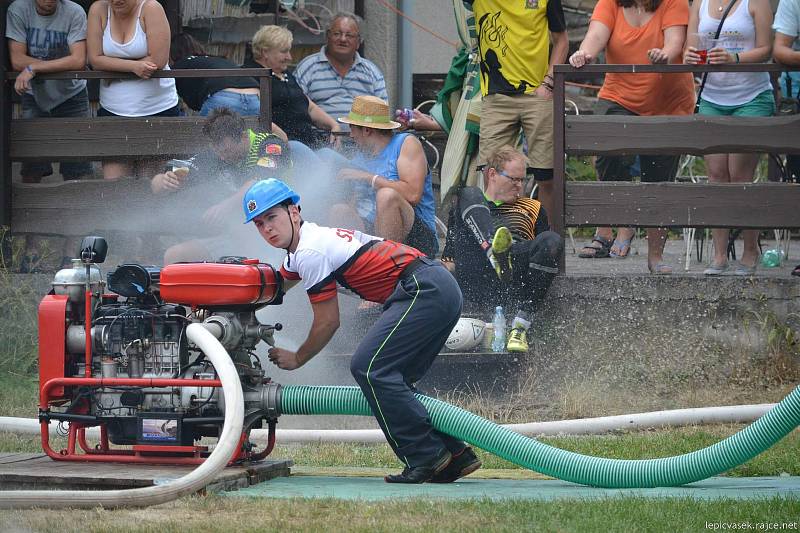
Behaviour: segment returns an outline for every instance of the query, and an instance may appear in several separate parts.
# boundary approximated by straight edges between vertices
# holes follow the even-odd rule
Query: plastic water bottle
[[[491,347],[493,352],[498,353],[505,351],[506,339],[506,321],[502,306],[496,306],[493,322],[493,331],[494,333]]]
[[[783,250],[773,249],[769,249],[763,253],[761,260],[762,266],[769,268],[774,268],[780,266],[784,258],[785,254]]]

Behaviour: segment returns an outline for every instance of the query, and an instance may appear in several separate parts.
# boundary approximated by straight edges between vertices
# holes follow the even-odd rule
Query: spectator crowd
[[[324,174],[332,191],[324,212],[314,214],[333,224],[411,245],[431,257],[441,252],[431,169],[414,129],[451,129],[456,111],[436,109],[430,114],[391,114],[385,78],[379,67],[361,55],[362,21],[355,15],[340,12],[331,18],[322,48],[291,67],[293,34],[283,26],[262,26],[251,39],[252,56],[241,67],[271,69],[271,132],[249,130],[243,117],[260,115],[259,81],[252,77],[180,78],[151,77],[156,71],[187,69],[233,69],[241,65],[207,52],[199,41],[184,33],[172,36],[164,9],[157,0],[98,0],[87,11],[70,0],[14,0],[7,9],[6,31],[11,67],[19,73],[13,86],[21,98],[22,117],[87,117],[91,115],[85,80],[40,80],[37,75],[86,68],[135,74],[135,79],[101,81],[97,117],[174,117],[193,112],[207,118],[203,132],[209,147],[182,164],[167,165],[165,160],[103,160],[102,177],[113,180],[127,175],[149,179],[154,195],[166,195],[202,191],[193,201],[204,202],[204,223],[217,228],[216,236],[179,243],[166,251],[164,262],[211,260],[234,227],[233,217],[252,183],[271,177],[285,178],[300,190],[324,187],[313,174]],[[781,0],[774,18],[769,0],[681,0],[597,0],[584,40],[570,53],[562,0],[508,2],[501,0],[471,0],[462,4],[473,24],[481,106],[477,160],[480,186],[460,187],[440,218],[449,222],[442,258],[457,278],[467,299],[493,304],[501,300],[516,308],[509,350],[527,351],[525,336],[559,266],[563,242],[549,227],[548,213],[553,211],[553,66],[567,62],[577,69],[604,56],[605,63],[674,64],[762,63],[772,59],[788,66],[800,66],[800,0]],[[691,74],[606,74],[594,114],[648,116],[655,115],[768,116],[775,113],[776,102],[768,73],[712,73],[703,79],[699,96]],[[674,180],[679,165],[677,156],[636,155],[595,158],[598,180],[657,182]],[[713,230],[715,253],[706,275],[753,275],[758,264],[757,231],[744,231],[744,252],[737,263],[727,262],[728,229]],[[752,182],[758,159],[757,154],[714,154],[704,157],[710,183]],[[632,228],[598,228],[579,256],[587,259],[628,257],[635,234]],[[654,275],[670,275],[673,267],[663,259],[666,228],[647,229],[648,269]],[[53,172],[49,164],[25,163],[21,170],[22,182],[35,183]],[[59,166],[64,180],[84,179],[93,173],[90,163],[64,163]],[[796,98],[800,92],[798,72],[780,78],[782,94]],[[463,78],[468,54],[463,51],[454,60]],[[529,198],[534,183],[538,196]]]

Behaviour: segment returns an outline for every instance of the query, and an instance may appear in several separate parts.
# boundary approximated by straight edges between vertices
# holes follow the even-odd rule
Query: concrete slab
[[[800,499],[800,477],[765,477],[743,478],[715,477],[680,487],[636,489],[606,489],[589,487],[558,480],[523,479],[463,479],[451,484],[398,485],[385,483],[381,477],[292,476],[284,478],[278,478],[223,495],[233,497],[285,498],[327,498],[376,501],[390,499],[430,498],[456,500],[486,499],[497,500],[515,499],[544,501],[570,499],[593,499],[627,497],[650,498],[690,498],[700,500],[711,500],[727,498],[744,500],[780,497]]]
[[[566,235],[566,271],[569,276],[578,276],[589,275],[593,276],[631,274],[650,275],[647,266],[647,242],[644,236],[644,230],[640,230],[639,235],[632,242],[630,255],[626,258],[582,259],[577,254],[591,239],[583,237],[574,239],[576,253],[572,248],[572,241]],[[688,245],[691,250],[689,269],[685,268],[687,242],[681,238],[668,240],[665,245],[664,262],[672,266],[674,270],[673,276],[703,276],[702,272],[708,265],[712,257],[710,240],[700,240],[701,230],[697,230],[695,240]],[[780,267],[770,268],[759,267],[754,278],[789,278],[791,271],[800,261],[800,241],[792,241],[785,261]],[[773,235],[769,231],[769,237],[761,240],[763,252],[776,247]],[[742,240],[736,242],[737,258],[742,256]],[[702,260],[698,260],[698,251],[702,246]]]

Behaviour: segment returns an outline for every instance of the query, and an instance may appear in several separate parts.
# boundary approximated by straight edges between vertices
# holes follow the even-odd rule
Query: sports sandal
[[[624,240],[615,239],[611,247],[612,248],[616,247],[619,251],[619,253],[616,253],[610,250],[609,251],[609,256],[618,259],[624,259],[628,257],[631,249],[631,245],[633,238],[632,236],[631,238]]]
[[[581,252],[578,255],[579,258],[608,258],[609,256],[610,249],[612,245],[611,241],[601,236],[595,235],[592,239],[590,244],[583,247]],[[596,242],[601,246],[594,246],[591,244]]]

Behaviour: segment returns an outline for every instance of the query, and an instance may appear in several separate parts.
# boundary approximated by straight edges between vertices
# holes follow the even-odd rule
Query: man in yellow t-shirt
[[[520,127],[524,131],[528,147],[528,170],[539,184],[539,199],[547,211],[553,212],[552,198],[553,158],[553,131],[552,74],[553,64],[565,63],[569,45],[561,0],[464,0],[473,9],[481,59],[481,89],[483,101],[481,114],[479,160],[484,165],[488,156],[505,144],[515,144]]]

